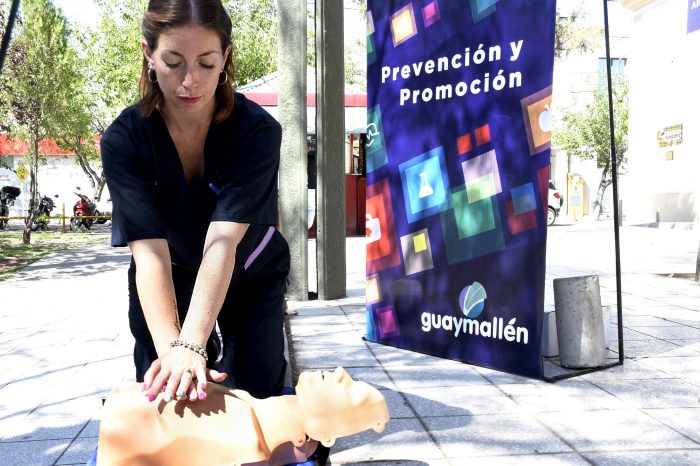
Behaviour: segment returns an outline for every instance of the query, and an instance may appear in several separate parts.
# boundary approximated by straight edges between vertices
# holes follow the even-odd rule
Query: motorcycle
[[[99,216],[100,214],[95,203],[87,196],[85,194],[74,192],[80,199],[73,205],[73,218],[71,218],[69,226],[70,231],[79,231],[82,226],[89,231],[95,220],[94,218],[80,218],[85,217]]]
[[[51,198],[47,196],[43,196],[39,202],[35,217],[30,228],[32,231],[36,231],[39,229],[47,229],[50,219],[50,215],[55,206],[54,202]],[[58,198],[58,195],[54,196]]]
[[[20,189],[16,187],[10,186],[3,186],[0,190],[0,217],[9,217],[9,207],[13,205],[16,199],[20,194]],[[0,219],[0,230],[8,228],[8,219]]]

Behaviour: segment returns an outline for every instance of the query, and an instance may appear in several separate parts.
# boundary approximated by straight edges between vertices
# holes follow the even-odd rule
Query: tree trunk
[[[80,144],[80,140],[79,137],[75,145],[76,158],[78,163],[88,178],[93,190],[93,200],[100,200],[105,184],[104,172],[98,174],[90,165],[88,158],[79,150]]]
[[[596,220],[600,220],[600,216],[602,212],[602,204],[603,196],[607,187],[610,185],[610,181],[608,179],[608,174],[610,170],[610,159],[608,158],[602,172],[601,179],[596,195],[596,199],[594,203],[594,211],[593,215]]]
[[[35,216],[37,193],[38,159],[39,161],[39,137],[36,130],[32,136],[32,148],[30,168],[30,174],[31,178],[30,187],[30,197],[28,214],[25,220],[25,226],[23,234],[23,244],[31,244],[31,226]]]

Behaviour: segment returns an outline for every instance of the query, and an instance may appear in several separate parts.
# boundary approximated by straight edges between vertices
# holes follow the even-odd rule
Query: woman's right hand
[[[174,354],[166,354],[163,359],[155,359],[144,376],[144,383],[142,387],[142,391],[149,401],[154,401],[159,392],[165,392],[165,401],[185,398],[176,396],[181,386],[191,402],[206,398],[206,380],[219,383],[226,379],[227,374],[206,368],[194,371],[186,370],[177,370],[172,363]],[[168,353],[178,353],[185,348],[174,348]]]

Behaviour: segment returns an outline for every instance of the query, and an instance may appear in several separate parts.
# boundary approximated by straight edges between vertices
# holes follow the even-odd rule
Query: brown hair
[[[142,21],[142,34],[149,48],[154,51],[157,46],[159,36],[168,29],[190,25],[200,25],[213,31],[219,36],[223,53],[231,43],[232,23],[220,0],[150,0]],[[223,69],[228,78],[224,84],[217,87],[215,95],[216,103],[214,121],[219,123],[225,119],[231,114],[234,104],[234,92],[233,85],[234,75],[233,54],[231,51],[226,60]],[[159,108],[163,102],[163,94],[157,83],[153,83],[149,80],[147,62],[144,56],[139,86],[141,98],[137,104],[137,108],[143,116],[150,116],[154,109]]]

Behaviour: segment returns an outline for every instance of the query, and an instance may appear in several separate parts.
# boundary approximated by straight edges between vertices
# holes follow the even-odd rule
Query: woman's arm
[[[181,332],[166,343],[168,345],[175,339],[204,348],[226,296],[233,272],[237,247],[248,228],[248,224],[229,222],[212,222],[209,227],[205,243],[202,261],[197,276],[190,305]],[[214,371],[207,371],[205,358],[196,352],[182,346],[167,348],[165,353],[158,352],[159,358],[151,367],[145,377],[149,400],[154,399],[162,386],[166,385],[164,398],[169,399],[182,398],[187,394],[191,400],[204,399],[207,380],[223,381],[224,376]]]
[[[170,350],[170,342],[178,338],[180,334],[180,326],[177,309],[177,304],[172,277],[171,260],[167,240],[163,239],[144,239],[128,243],[136,264],[136,281],[139,298],[158,356],[161,357]]]
[[[247,230],[249,225],[240,223],[215,221],[210,224],[205,242],[203,257],[197,276],[189,309],[180,334],[180,339],[204,347],[213,328],[226,296],[234,269],[237,246],[241,241]]]

